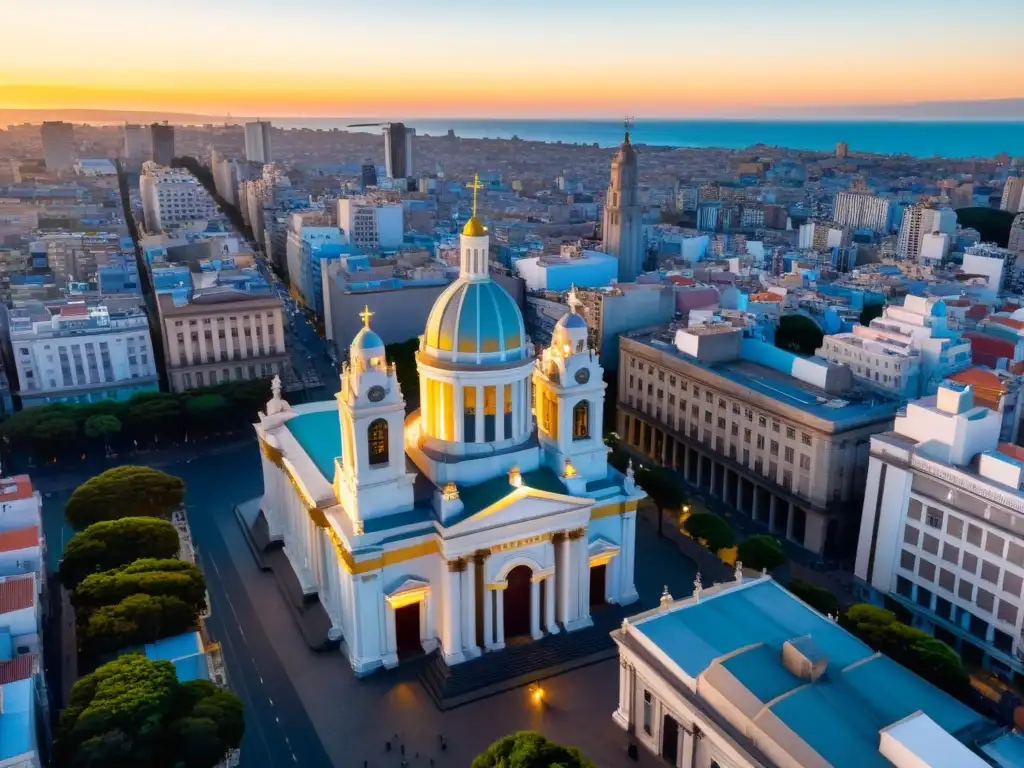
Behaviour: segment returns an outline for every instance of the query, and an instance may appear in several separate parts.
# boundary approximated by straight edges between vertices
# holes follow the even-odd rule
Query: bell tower
[[[334,483],[335,495],[359,531],[364,520],[408,509],[413,506],[413,474],[407,473],[404,446],[405,403],[394,366],[387,363],[383,340],[369,327],[372,314],[367,306],[361,314],[364,326],[356,335],[350,347],[350,359],[341,372],[341,387],[337,396],[341,432],[342,456],[336,462]]]
[[[603,410],[606,384],[603,379],[603,370],[596,353],[588,344],[588,326],[578,311],[580,304],[573,288],[568,297],[570,311],[557,322],[553,332],[551,345],[544,350],[533,375],[536,398],[535,409],[540,443],[545,450],[545,459],[554,471],[565,477],[580,476],[587,479],[604,478],[607,473],[607,447],[603,440]]]

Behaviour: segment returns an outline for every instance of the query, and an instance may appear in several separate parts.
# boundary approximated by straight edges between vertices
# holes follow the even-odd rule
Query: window
[[[770,443],[770,455],[777,456],[779,452],[779,445],[777,441],[772,440]]]
[[[718,428],[724,430],[726,427],[726,419],[720,416],[717,420],[717,424]]]
[[[922,558],[919,562],[918,567],[918,572],[921,578],[930,581],[934,581],[935,577],[935,565],[932,563]]]
[[[932,528],[941,530],[942,526],[942,511],[933,508],[929,508],[926,514],[925,521],[926,525]]]
[[[583,400],[576,404],[573,409],[573,440],[589,439],[589,401]]]
[[[368,429],[369,463],[372,466],[379,465],[388,463],[389,459],[388,436],[388,422],[384,419],[378,419],[370,423]]]
[[[982,529],[976,525],[970,524],[968,526],[967,539],[969,543],[979,547],[981,546],[982,536]]]
[[[1022,581],[1021,577],[1013,574],[1008,571],[1003,572],[1002,590],[1007,593],[1016,596],[1021,596]]]
[[[904,542],[913,546],[917,545],[919,538],[919,530],[907,524],[904,531]]]
[[[795,429],[791,427],[786,427],[786,435],[787,439],[795,439]]]
[[[939,542],[937,538],[925,532],[921,546],[925,551],[931,554],[938,554],[939,546]]]
[[[959,549],[947,542],[943,544],[942,559],[953,564],[958,564],[959,560]]]
[[[999,619],[1010,624],[1016,624],[1017,614],[1017,607],[1010,603],[1004,600],[1000,600],[997,614]]]
[[[972,600],[973,592],[973,584],[967,580],[961,579],[958,588],[958,596],[962,599],[969,602]]]
[[[706,402],[710,404],[714,402],[714,396],[712,392],[710,391],[706,391],[705,394],[705,398]]]
[[[986,538],[985,548],[988,552],[996,555],[1002,557],[1004,548],[1005,540],[989,531]]]
[[[810,470],[811,466],[811,461],[808,455],[801,454],[800,459],[800,468],[803,470]],[[842,475],[842,468],[840,465],[839,470],[839,474]]]
[[[902,550],[900,558],[900,567],[908,571],[913,572],[915,568],[916,558],[914,554],[906,550]]]
[[[812,444],[811,436],[806,433],[801,433],[801,439],[803,444],[809,446]]]
[[[962,568],[966,571],[972,574],[976,573],[978,560],[976,556],[970,553],[965,551],[963,555],[963,559]]]
[[[986,590],[979,587],[976,595],[975,602],[978,607],[987,612],[991,613],[994,609],[994,595]]]
[[[954,591],[955,577],[953,573],[945,569],[940,569],[939,578],[939,586],[951,594]]]
[[[784,461],[788,463],[792,463],[795,455],[794,449],[790,447],[786,447],[784,450]]]
[[[998,566],[988,561],[982,561],[980,574],[982,579],[993,584],[998,584],[1000,571]]]
[[[744,442],[749,443],[751,439],[751,431],[749,428],[745,428],[744,431]]]
[[[946,519],[946,531],[948,535],[958,538],[962,538],[963,530],[963,520],[949,514]]]
[[[756,445],[757,449],[763,450],[765,445],[765,440],[764,436],[759,434],[756,440]]]
[[[644,692],[643,717],[643,729],[648,735],[652,735],[653,706],[652,695],[650,691],[645,689]]]
[[[761,415],[758,418],[758,422],[759,426],[763,428],[767,426],[767,420],[765,416]]]

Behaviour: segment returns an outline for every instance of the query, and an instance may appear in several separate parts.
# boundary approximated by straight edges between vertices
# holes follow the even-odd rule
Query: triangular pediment
[[[553,493],[527,487],[510,488],[510,493],[503,498],[451,525],[446,528],[449,535],[461,535],[477,531],[482,531],[533,520],[538,521],[587,508],[593,505],[593,499]]]

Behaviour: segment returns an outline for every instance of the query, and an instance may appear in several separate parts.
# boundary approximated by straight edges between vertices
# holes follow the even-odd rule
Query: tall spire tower
[[[606,196],[603,225],[603,248],[606,253],[618,257],[618,278],[620,282],[634,282],[643,269],[644,257],[642,235],[642,209],[639,203],[637,153],[630,140],[630,130],[633,122],[632,118],[626,118],[624,140],[612,161],[610,182]]]

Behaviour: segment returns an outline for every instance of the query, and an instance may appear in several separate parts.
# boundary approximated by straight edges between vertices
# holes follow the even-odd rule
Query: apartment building
[[[344,232],[349,244],[368,251],[397,248],[402,245],[404,236],[403,209],[401,204],[375,200],[371,198],[361,197],[357,198],[340,198],[336,200],[337,224]]]
[[[1012,176],[1007,178],[1003,190],[1000,203],[1000,209],[1014,213],[1024,211],[1024,178],[1020,177]]]
[[[163,333],[165,361],[171,391],[178,392],[231,381],[270,377],[282,373],[288,361],[281,302],[272,294],[265,292],[247,292],[224,286],[196,290],[189,300],[168,292],[157,295],[158,307]]]
[[[972,385],[948,381],[934,395],[909,403],[890,432],[873,436],[855,570],[866,597],[877,602],[892,598],[914,613],[914,623],[955,648],[968,663],[981,664],[1015,676],[1024,673],[1024,506],[1024,449],[1000,441],[1001,415],[977,403]]]
[[[841,226],[833,222],[823,221],[812,221],[801,225],[798,235],[798,247],[803,250],[825,251],[835,247],[840,247],[849,244],[849,233]]]
[[[579,311],[587,321],[590,348],[598,350],[603,368],[607,371],[617,369],[619,364],[619,336],[624,333],[664,325],[672,320],[678,308],[674,286],[658,284],[642,284],[630,283],[599,290],[578,290],[575,295],[580,304]]]
[[[75,157],[74,128],[71,123],[60,121],[44,121],[40,129],[46,170],[53,173],[67,173],[73,170]]]
[[[854,541],[871,435],[890,427],[898,402],[855,389],[850,369],[817,359],[802,359],[759,340],[744,337],[743,330],[723,321],[678,330],[673,334],[662,331],[645,332],[621,338],[617,430],[623,441],[661,464],[678,470],[688,482],[703,488],[771,530],[819,555],[841,549],[843,541]]]
[[[901,224],[897,242],[896,254],[903,258],[925,260],[930,259],[935,260],[943,258],[948,252],[951,238],[956,233],[957,219],[955,211],[948,208],[937,208],[923,204],[916,204],[905,209]]]
[[[154,123],[150,125],[152,153],[152,162],[160,166],[170,166],[175,156],[175,130],[173,125]]]
[[[853,229],[868,228],[875,232],[884,232],[888,230],[890,217],[890,202],[884,198],[871,194],[841,192],[836,194],[833,207],[833,220],[841,226]]]
[[[866,385],[899,398],[914,398],[935,392],[940,382],[949,376],[972,366],[971,341],[948,327],[946,302],[936,297],[906,296],[903,306],[886,306],[881,317],[873,319],[869,326],[856,325],[851,332],[825,336],[815,355],[831,363],[848,366],[856,378]]]
[[[145,132],[142,126],[138,124],[130,124],[126,123],[123,127],[123,139],[122,156],[127,166],[133,168],[139,168],[145,159],[147,152],[147,148]]]
[[[138,392],[158,389],[158,379],[148,320],[145,312],[134,298],[119,299],[111,297],[96,305],[80,300],[49,303],[31,302],[10,311],[10,337],[14,367],[18,383],[15,393],[24,407],[60,402],[95,402],[109,399],[124,400]]]
[[[218,217],[219,212],[214,201],[194,176],[185,169],[163,167],[152,161],[147,161],[143,166],[140,182],[140,195],[142,202],[146,231],[156,233],[176,224]]]
[[[1007,250],[1015,254],[1020,254],[1024,253],[1024,213],[1016,216],[1013,221],[1011,227],[1008,240]]]
[[[273,161],[271,125],[269,121],[254,121],[245,124],[244,135],[246,160],[250,162],[269,163]]]
[[[322,292],[318,291],[312,268],[314,259],[318,259],[317,252],[323,247],[329,245],[340,246],[346,243],[346,236],[339,227],[331,225],[329,213],[319,210],[294,212],[289,215],[285,250],[286,254],[287,273],[293,290],[293,295],[309,308],[317,309],[317,294],[322,298]]]

